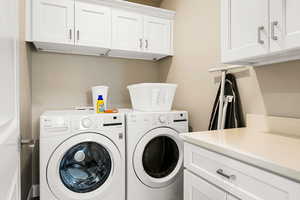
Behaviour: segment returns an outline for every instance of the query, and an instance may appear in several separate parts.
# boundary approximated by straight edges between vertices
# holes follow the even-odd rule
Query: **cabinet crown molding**
[[[117,8],[134,12],[144,14],[142,15],[147,15],[157,17],[169,19],[174,19],[176,12],[171,10],[164,9],[141,4],[130,2],[123,0],[75,0],[76,3],[76,1],[83,2],[87,2],[109,6],[113,8]]]

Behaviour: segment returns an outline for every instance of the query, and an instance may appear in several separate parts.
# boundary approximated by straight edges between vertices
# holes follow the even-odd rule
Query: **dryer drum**
[[[148,175],[154,178],[162,178],[167,176],[172,173],[175,168],[176,168],[179,158],[179,150],[177,145],[175,141],[169,137],[165,136],[160,136],[151,140],[146,146],[143,153],[143,165],[144,169]]]
[[[109,152],[101,145],[97,143],[93,142],[86,142],[75,145],[67,151],[61,161],[59,171],[61,180],[66,187],[70,190],[74,192],[81,193],[85,193],[90,192],[95,190],[105,183],[111,172],[112,164],[111,158]],[[76,159],[77,155],[79,153],[84,154],[83,159]]]

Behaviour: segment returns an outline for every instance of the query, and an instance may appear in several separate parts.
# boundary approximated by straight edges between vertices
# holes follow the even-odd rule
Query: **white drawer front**
[[[227,191],[238,196],[240,199],[263,200],[300,200],[300,184],[298,184],[283,178],[235,160],[217,153],[212,152],[191,144],[185,143],[185,167],[200,176],[217,185],[219,185]]]
[[[187,170],[184,170],[184,200],[226,200],[226,192],[218,188],[202,179],[203,178],[198,177]]]

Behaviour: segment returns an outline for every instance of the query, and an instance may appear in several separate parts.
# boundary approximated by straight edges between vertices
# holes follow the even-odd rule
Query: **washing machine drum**
[[[170,128],[161,127],[163,128],[154,129],[145,134],[143,138],[139,142],[136,147],[133,159],[134,165],[134,169],[138,177],[142,182],[150,187],[157,188],[165,187],[175,181],[180,173],[182,167],[183,155],[183,151],[182,142],[179,136],[178,132]]]
[[[98,199],[113,191],[112,185],[118,182],[116,178],[121,177],[120,171],[121,172],[120,166],[122,165],[120,155],[118,149],[111,140],[102,135],[93,133],[85,133],[70,138],[63,142],[55,151],[50,158],[47,169],[47,177],[49,188],[57,198],[63,200],[72,199]]]

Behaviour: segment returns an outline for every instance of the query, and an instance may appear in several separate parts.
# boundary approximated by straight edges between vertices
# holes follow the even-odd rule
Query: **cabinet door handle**
[[[264,42],[261,38],[261,33],[264,29],[264,26],[260,26],[259,28],[258,26],[258,43],[260,44],[264,44]]]
[[[145,40],[146,44],[145,48],[148,49],[149,43],[147,39]]]
[[[80,39],[80,32],[81,31],[77,30],[77,41],[81,40]]]
[[[72,29],[69,29],[69,39],[72,40]]]
[[[143,39],[141,39],[143,38],[139,39],[140,45],[140,49],[144,48],[143,47]]]
[[[275,34],[275,28],[278,24],[278,21],[275,21],[271,22],[271,37],[273,41],[274,39],[274,41],[278,40],[278,38]]]
[[[226,178],[230,180],[231,178],[232,180],[236,179],[236,176],[234,175],[229,175],[225,173],[224,173],[223,169],[219,169],[215,172],[220,175],[221,175],[221,176]]]

